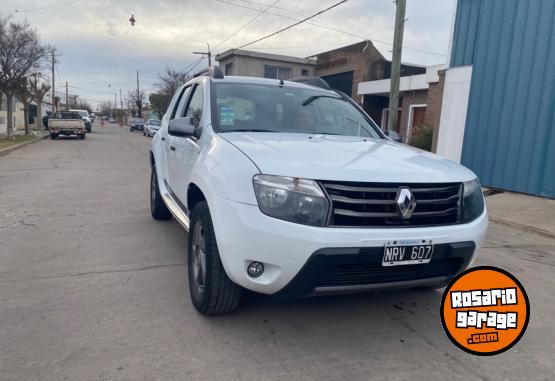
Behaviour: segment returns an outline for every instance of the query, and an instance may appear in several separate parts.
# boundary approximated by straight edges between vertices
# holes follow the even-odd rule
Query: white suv
[[[486,232],[488,220],[480,185],[474,173],[462,166],[436,155],[394,142],[385,135],[356,103],[342,93],[332,90],[316,78],[304,79],[306,83],[246,77],[224,77],[218,68],[210,68],[177,90],[151,144],[151,212],[155,219],[169,219],[172,215],[189,231],[188,262],[190,293],[194,306],[203,314],[223,314],[237,308],[243,288],[266,294],[294,297],[333,292],[343,292],[396,287],[440,287],[471,264]]]

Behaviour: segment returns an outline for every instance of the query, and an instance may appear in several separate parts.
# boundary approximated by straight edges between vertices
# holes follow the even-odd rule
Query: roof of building
[[[242,56],[254,58],[261,59],[276,61],[280,61],[310,65],[315,65],[315,61],[314,59],[282,55],[267,53],[263,53],[254,51],[238,49],[231,49],[216,55],[216,61],[220,61],[232,56]]]
[[[375,47],[371,40],[363,40],[363,41],[344,46],[339,47],[334,49],[323,52],[318,53],[313,55],[307,58],[333,53],[339,51],[364,51],[370,48],[375,50],[380,54],[379,50]],[[385,59],[383,55],[381,56]]]

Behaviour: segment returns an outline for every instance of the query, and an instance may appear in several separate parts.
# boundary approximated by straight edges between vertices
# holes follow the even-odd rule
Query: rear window
[[[149,120],[148,124],[151,125],[158,126],[162,125],[161,124],[160,120]]]
[[[55,116],[53,117],[56,119],[81,119],[81,116],[78,114],[80,113],[72,112],[56,112]]]
[[[144,120],[141,118],[133,118],[130,120],[134,123],[144,123]]]

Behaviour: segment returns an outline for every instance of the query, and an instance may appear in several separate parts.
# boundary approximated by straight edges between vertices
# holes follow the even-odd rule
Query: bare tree
[[[13,135],[13,101],[16,94],[22,88],[29,76],[31,76],[39,72],[41,58],[45,57],[50,48],[40,43],[39,37],[35,30],[33,30],[27,22],[11,22],[9,17],[0,16],[0,90],[6,95],[7,101],[7,132],[10,139]]]
[[[46,94],[48,93],[51,87],[48,84],[48,80],[46,79],[43,81],[38,79],[41,77],[38,75],[34,75],[29,81],[29,87],[31,99],[36,102],[37,108],[37,127],[39,123],[38,121],[42,118],[42,103]]]
[[[134,90],[132,91],[128,91],[127,100],[128,98],[128,103],[132,105],[132,109],[133,113],[136,113],[138,117],[142,117],[141,113],[142,107],[142,106],[146,101],[146,94],[144,90],[139,90],[138,94],[137,92],[138,91]]]
[[[160,93],[166,94],[171,97],[180,86],[187,82],[190,78],[186,72],[181,71],[177,71],[167,67],[164,72],[160,76],[160,84],[157,85],[160,87]]]
[[[25,134],[30,134],[29,125],[29,118],[28,111],[29,105],[31,101],[31,95],[29,86],[27,78],[19,83],[19,87],[15,90],[15,97],[21,102],[23,106],[24,118],[24,122]]]

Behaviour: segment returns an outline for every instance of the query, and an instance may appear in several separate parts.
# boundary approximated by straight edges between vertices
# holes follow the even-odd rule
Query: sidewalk
[[[505,192],[486,197],[486,201],[489,217],[491,221],[508,225],[532,231],[555,238],[555,200],[509,192]]]

